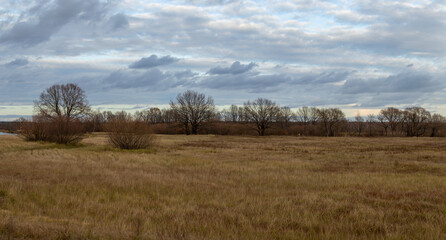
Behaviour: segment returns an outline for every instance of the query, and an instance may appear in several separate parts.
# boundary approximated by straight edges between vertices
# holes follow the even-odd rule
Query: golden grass
[[[436,138],[329,138],[206,136],[157,136],[157,143],[154,149],[145,150],[121,151],[107,146],[105,135],[96,134],[84,139],[81,145],[71,146],[43,143],[25,142],[16,136],[0,136],[0,238],[35,239],[266,239],[446,239],[446,139]]]

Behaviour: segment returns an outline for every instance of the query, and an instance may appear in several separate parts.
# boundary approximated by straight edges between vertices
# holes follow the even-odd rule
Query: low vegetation
[[[198,135],[194,136],[172,135],[157,135],[157,145],[148,150],[120,150],[109,146],[106,134],[89,134],[77,145],[61,145],[53,143],[27,142],[16,136],[0,136],[0,239],[237,239],[446,239],[446,142],[441,138],[405,138],[301,137],[271,136],[263,137]]]
[[[446,118],[437,113],[432,113],[421,107],[409,107],[403,110],[390,107],[381,110],[379,115],[370,114],[365,118],[359,114],[350,122],[339,108],[320,108],[303,106],[294,112],[288,107],[281,107],[271,100],[262,98],[246,102],[241,106],[232,105],[227,109],[217,111],[212,97],[193,91],[189,90],[176,97],[175,101],[170,101],[170,107],[165,109],[151,108],[134,114],[124,113],[133,119],[132,125],[141,129],[140,122],[148,125],[153,133],[162,134],[181,134],[252,135],[284,135],[307,136],[369,136],[446,137]],[[30,119],[19,119],[18,124],[6,123],[0,123],[0,128],[11,132],[13,127],[28,141],[47,141],[68,144],[74,144],[80,141],[86,132],[100,132],[109,130],[108,126],[116,119],[116,113],[93,111],[89,105],[84,92],[80,87],[74,84],[54,85],[46,89],[35,103],[35,115]],[[143,135],[137,134],[131,137],[135,139]],[[111,139],[112,144],[122,148]],[[135,129],[131,131],[142,133]]]
[[[151,132],[149,125],[141,121],[135,120],[133,119],[132,115],[128,114],[125,112],[121,112],[114,115],[114,118],[110,120],[107,124],[106,128],[109,141],[111,145],[117,148],[124,149],[145,149],[154,144],[154,136]]]

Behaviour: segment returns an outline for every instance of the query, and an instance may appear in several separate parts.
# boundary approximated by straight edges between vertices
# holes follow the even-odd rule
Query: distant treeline
[[[281,107],[269,120],[265,117],[257,119],[250,117],[245,106],[237,106],[233,105],[228,109],[213,112],[210,117],[201,123],[196,133],[201,134],[234,135],[284,135],[307,136],[411,136],[446,137],[446,118],[438,114],[432,114],[423,108],[419,107],[414,107],[403,109],[399,109],[391,107],[381,110],[379,115],[356,116],[353,120],[347,120],[344,113],[338,108],[301,107],[296,112],[287,107]],[[162,109],[155,108],[134,113],[133,119],[150,125],[153,132],[159,134],[188,134],[185,124],[181,124],[181,119],[176,118],[175,110],[171,108]],[[130,113],[106,111],[102,112],[92,112],[86,123],[90,131],[104,131],[105,124],[120,115]]]
[[[401,109],[391,107],[381,110],[378,115],[357,116],[352,120],[347,120],[343,111],[338,108],[301,107],[296,112],[287,107],[282,107],[268,99],[260,98],[246,102],[241,106],[232,105],[227,109],[218,111],[215,107],[213,98],[191,90],[178,94],[175,100],[170,101],[170,107],[162,109],[153,108],[131,114],[126,112],[92,111],[86,100],[85,92],[74,84],[55,85],[45,90],[35,104],[36,115],[31,120],[19,119],[18,131],[27,132],[30,139],[39,139],[41,135],[62,143],[72,138],[77,140],[82,132],[93,132],[110,131],[110,123],[120,119],[147,124],[153,133],[162,134],[206,134],[229,135],[280,135],[313,136],[414,136],[446,137],[446,118],[437,113],[433,114],[421,107],[412,107]],[[15,125],[11,123],[4,123],[6,128],[12,129]],[[75,136],[67,137],[62,134]]]

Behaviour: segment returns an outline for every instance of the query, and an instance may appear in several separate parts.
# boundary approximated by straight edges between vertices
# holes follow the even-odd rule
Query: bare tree
[[[429,112],[425,109],[421,107],[409,107],[411,108],[406,108],[403,113],[404,118],[404,122],[403,126],[407,136],[422,136],[426,131],[428,127],[428,121],[431,117]]]
[[[37,112],[38,116],[44,119],[44,121],[51,123],[47,133],[49,141],[66,144],[80,141],[85,129],[80,121],[87,117],[90,110],[85,93],[80,87],[75,84],[63,84],[61,85],[54,85],[46,89],[40,96],[39,100],[35,101],[35,111]]]
[[[364,120],[364,119],[358,112],[356,116],[355,115],[355,120],[354,127],[355,125],[355,130],[358,134],[358,136],[360,136],[363,130],[365,125]]]
[[[437,113],[434,114],[433,113],[429,120],[430,130],[431,130],[430,137],[437,137],[442,128],[444,128],[446,123],[446,117],[443,116]]]
[[[297,121],[305,125],[314,124],[317,122],[318,114],[317,108],[313,107],[310,107],[304,106],[300,108],[299,108],[296,113]]]
[[[368,136],[373,136],[373,130],[376,122],[376,118],[374,114],[371,114],[367,115],[367,124],[368,132]]]
[[[277,121],[282,124],[282,128],[288,128],[291,121],[293,121],[294,118],[295,120],[295,116],[294,114],[289,107],[285,106],[286,107],[281,107],[279,113],[278,112],[278,117]]]
[[[91,132],[95,132],[98,131],[103,130],[102,127],[105,124],[106,120],[104,114],[99,111],[90,111],[88,115],[88,121],[91,125]]]
[[[86,97],[85,92],[80,87],[75,84],[71,84],[54,85],[48,88],[43,92],[42,92],[38,101],[35,101],[35,108],[38,113],[44,117],[54,119],[64,119],[65,121],[69,121],[84,118],[90,110]]]
[[[390,129],[392,137],[393,135],[394,137],[396,130],[397,132],[399,125],[400,127],[403,119],[403,112],[396,108],[390,107],[386,109],[382,109],[380,112],[380,115],[378,115],[378,119],[385,132],[385,135],[388,135],[388,129]]]
[[[330,108],[326,109],[322,108],[324,109],[318,109],[318,118],[323,127],[326,136],[335,136],[338,131],[339,131],[342,123],[346,121],[345,115],[340,109],[336,108]]]
[[[140,112],[139,111],[135,113],[135,118],[136,120],[144,122],[148,124],[153,124],[162,123],[163,121],[162,111],[158,108],[154,107],[156,108],[150,108],[149,110],[145,110]]]
[[[238,106],[237,106],[233,104],[228,108],[230,109],[225,109],[221,111],[221,116],[223,121],[227,122],[231,122],[235,123],[239,121],[239,117]]]
[[[171,109],[162,109],[161,112],[162,118],[162,122],[165,123],[174,123],[176,119],[175,118],[175,114],[173,110]]]
[[[183,126],[187,135],[191,134],[197,134],[199,129],[203,123],[211,119],[215,111],[215,107],[214,102],[212,97],[206,97],[205,94],[196,92],[191,90],[190,90],[178,95],[175,102],[171,101],[170,106],[174,113],[176,118]]]
[[[238,122],[247,122],[247,119],[244,106],[239,106],[238,109]]]
[[[280,107],[270,100],[262,98],[258,98],[258,99],[244,103],[244,109],[245,115],[248,121],[254,123],[259,136],[264,136],[265,130],[271,127],[271,123],[275,121],[280,111]]]
[[[229,109],[229,114],[231,121],[235,123],[236,121],[237,123],[239,119],[239,115],[238,106],[237,106],[233,104],[232,104]]]
[[[240,107],[236,105],[232,104],[229,108],[230,109],[225,109],[221,112],[222,116],[222,119],[227,122],[234,122],[232,123],[240,122],[244,122],[245,120],[244,111],[244,107]]]

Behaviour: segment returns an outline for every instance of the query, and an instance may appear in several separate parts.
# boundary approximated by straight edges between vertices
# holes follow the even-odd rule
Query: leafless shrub
[[[18,119],[19,125],[19,136],[23,137],[26,141],[45,141],[49,140],[48,131],[48,123],[43,120],[45,119],[40,116],[32,116],[34,117],[30,120],[23,118]]]
[[[75,144],[81,141],[86,131],[83,123],[79,120],[73,120],[69,121],[68,119],[62,118],[60,119],[51,119],[50,123],[50,127],[46,128],[49,141],[61,144]]]
[[[26,141],[46,141],[53,142],[61,144],[74,144],[80,142],[85,132],[85,128],[82,122],[78,120],[67,121],[66,119],[50,119],[40,115],[36,115],[30,120],[25,119],[23,118],[19,120],[19,135],[23,137]]]
[[[148,124],[141,121],[137,121],[133,119],[130,115],[124,112],[120,112],[112,120],[107,123],[106,131],[108,132],[109,142],[112,146],[122,149],[142,149],[147,148],[152,145],[154,141],[154,137]]]

